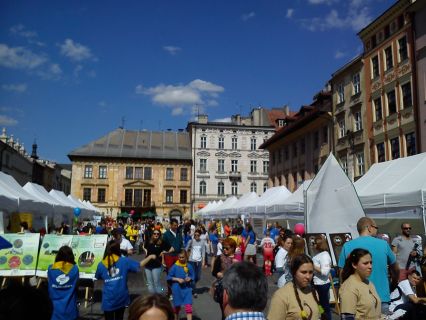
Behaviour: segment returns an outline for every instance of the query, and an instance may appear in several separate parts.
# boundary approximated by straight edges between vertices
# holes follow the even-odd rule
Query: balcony
[[[229,171],[229,178],[232,180],[241,180],[241,172],[237,171]]]
[[[155,207],[155,202],[147,201],[120,201],[120,207],[125,208],[148,208]]]

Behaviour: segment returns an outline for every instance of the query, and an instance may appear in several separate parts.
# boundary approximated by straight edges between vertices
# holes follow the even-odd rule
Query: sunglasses
[[[223,247],[223,250],[230,250],[230,247]]]
[[[409,227],[405,227],[402,229],[407,230],[411,230],[413,228]]]
[[[374,225],[371,225],[371,227],[376,229],[377,230],[380,228]]]
[[[160,233],[156,232],[154,233],[152,234],[154,235],[160,235]]]

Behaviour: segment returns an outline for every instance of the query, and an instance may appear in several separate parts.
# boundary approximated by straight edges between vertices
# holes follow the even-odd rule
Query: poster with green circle
[[[42,243],[40,247],[39,257],[37,267],[36,275],[40,277],[47,277],[47,272],[49,265],[53,264],[55,260],[57,254],[60,248],[65,245],[71,247],[73,235],[52,234],[46,234],[43,239]]]
[[[102,261],[105,251],[108,239],[108,235],[79,235],[77,236],[73,236],[72,243],[71,245],[75,256],[75,260],[80,272],[80,278],[87,279],[93,279],[96,272],[97,267],[98,263]]]
[[[2,237],[3,237],[12,244],[12,248],[0,250],[0,276],[31,276],[35,275],[38,256],[38,252],[40,237],[40,233],[12,233],[8,234],[3,234]]]

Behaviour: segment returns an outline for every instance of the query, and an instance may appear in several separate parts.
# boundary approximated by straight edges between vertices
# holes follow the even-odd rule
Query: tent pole
[[[303,189],[304,206],[304,219],[305,233],[307,233],[309,232],[308,228],[307,213],[307,190]]]
[[[421,207],[422,209],[422,216],[424,225],[425,235],[426,233],[426,224],[425,209],[424,202],[425,204],[423,189],[421,193],[422,203]]]

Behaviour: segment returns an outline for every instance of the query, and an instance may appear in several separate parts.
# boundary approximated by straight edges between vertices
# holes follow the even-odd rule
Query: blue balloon
[[[74,214],[77,218],[80,214],[81,212],[81,209],[77,207],[75,208],[74,209]]]

